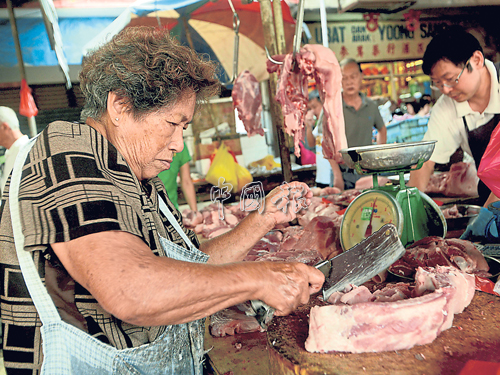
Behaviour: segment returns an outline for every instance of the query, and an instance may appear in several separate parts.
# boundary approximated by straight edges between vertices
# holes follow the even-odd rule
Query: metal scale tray
[[[432,154],[437,141],[434,140],[430,141],[411,142],[355,147],[340,150],[343,159],[348,167],[357,170],[360,174],[376,172],[398,171],[404,169],[409,169],[413,166],[417,166],[412,169],[418,169],[429,159]]]

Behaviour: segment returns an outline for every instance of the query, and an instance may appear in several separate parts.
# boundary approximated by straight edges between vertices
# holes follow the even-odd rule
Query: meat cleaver
[[[397,260],[405,253],[405,248],[401,242],[395,225],[391,224],[385,224],[379,230],[368,237],[348,250],[330,259],[321,262],[314,266],[321,271],[325,276],[325,281],[322,288],[323,298],[326,301],[335,292],[342,291],[350,284],[358,286],[366,282],[379,273],[385,270]],[[255,316],[262,328],[266,329],[273,316],[275,309],[258,300],[252,300],[251,305],[255,312]]]

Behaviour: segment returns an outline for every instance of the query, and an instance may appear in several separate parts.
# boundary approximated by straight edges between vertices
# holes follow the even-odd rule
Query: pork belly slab
[[[440,332],[451,327],[454,314],[462,312],[470,303],[474,294],[474,277],[455,268],[439,266],[435,268],[419,268],[416,275],[416,281],[413,291],[414,298],[404,299],[391,302],[363,302],[351,305],[339,303],[323,306],[313,306],[310,313],[309,335],[305,343],[306,351],[325,353],[334,351],[355,353],[387,351],[409,349],[416,345],[424,345],[432,342]]]

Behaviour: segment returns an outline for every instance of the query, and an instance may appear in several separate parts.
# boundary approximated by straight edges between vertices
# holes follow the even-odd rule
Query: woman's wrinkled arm
[[[288,314],[299,305],[308,302],[309,294],[319,291],[324,279],[322,273],[314,268],[300,263],[256,262],[242,262],[218,265],[184,262],[165,257],[156,256],[140,238],[127,232],[117,231],[107,231],[88,235],[66,242],[52,244],[52,248],[67,271],[76,281],[89,291],[104,309],[114,316],[126,322],[140,326],[149,326],[179,324],[208,316],[224,308],[252,299],[259,299],[276,308],[278,316]]]
[[[300,210],[305,208],[310,204],[310,200],[312,193],[307,185],[301,182],[296,181],[274,188],[267,196],[265,200],[264,210],[261,214],[257,208],[257,204],[253,205],[254,210],[246,217],[234,228],[230,231],[208,241],[202,243],[200,250],[210,255],[209,263],[224,263],[238,261],[242,260],[248,252],[261,238],[278,224],[286,223],[292,221]],[[248,209],[252,209],[252,205],[244,204]]]

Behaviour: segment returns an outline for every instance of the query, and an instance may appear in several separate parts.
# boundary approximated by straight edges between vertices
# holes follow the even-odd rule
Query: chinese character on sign
[[[389,43],[387,47],[387,53],[393,55],[395,54],[395,44],[393,43]]]
[[[245,212],[249,212],[254,211],[258,209],[261,215],[265,207],[265,194],[262,182],[261,181],[257,181],[246,184],[243,188],[241,193],[240,206],[240,210]]]
[[[342,46],[340,52],[340,56],[341,54],[342,59],[349,55],[349,53],[346,47],[344,46]]]
[[[357,57],[363,57],[364,53],[363,50],[363,46],[358,46],[357,49]]]
[[[374,46],[373,44],[373,56],[378,56],[380,54],[379,45],[375,44]]]
[[[409,54],[410,50],[410,46],[409,43],[404,43],[403,46],[403,54]]]
[[[424,48],[423,43],[418,43],[417,50],[418,54],[419,54],[423,55],[424,53]]]
[[[292,187],[285,181],[280,187],[283,193],[279,194],[272,199],[271,202],[279,207],[282,202],[284,206],[280,208],[286,215],[288,208],[288,204],[293,203],[291,208],[295,213],[299,212],[303,208],[307,208],[306,200],[304,197],[304,187],[301,185]],[[287,199],[285,202],[285,198]]]
[[[212,186],[210,192],[210,198],[212,203],[218,203],[219,218],[224,221],[223,202],[228,199],[229,199],[231,195],[230,193],[233,188],[232,184],[225,182],[225,177],[220,177],[218,181],[218,186]]]

